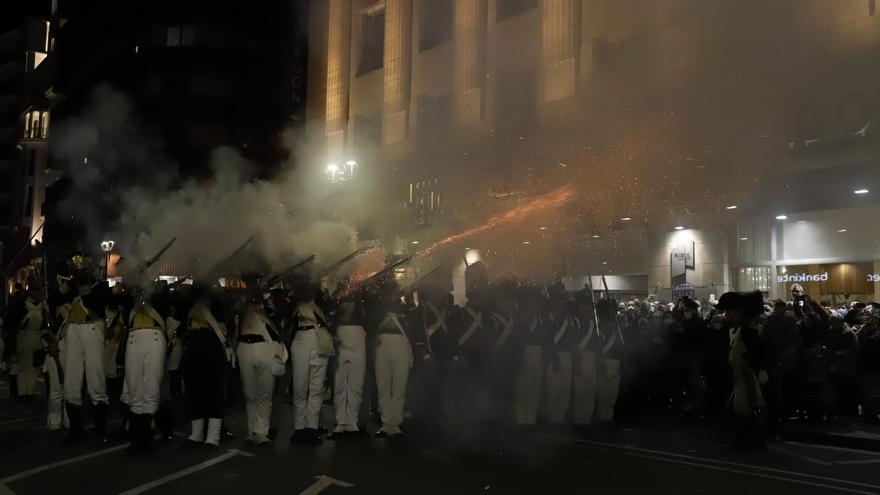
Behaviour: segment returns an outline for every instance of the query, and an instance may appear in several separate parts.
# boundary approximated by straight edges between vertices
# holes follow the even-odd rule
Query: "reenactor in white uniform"
[[[402,434],[401,425],[403,421],[407,385],[414,358],[410,331],[408,333],[407,308],[399,299],[395,285],[385,288],[385,296],[381,306],[380,317],[377,329],[375,368],[376,381],[382,426],[376,433],[377,438],[394,437]]]
[[[315,288],[303,283],[296,295],[298,301],[294,310],[295,331],[291,347],[293,379],[294,431],[291,442],[320,442],[320,436],[318,431],[323,400],[323,391],[329,357],[334,353],[331,337],[327,329],[328,323],[323,312],[314,300]]]
[[[336,425],[333,431],[334,435],[359,432],[358,419],[362,399],[366,365],[366,345],[365,314],[363,305],[358,298],[352,298],[342,302],[337,312],[337,336],[339,340],[334,381],[334,405],[336,413]]]
[[[153,306],[146,295],[140,294],[130,312],[128,320],[129,329],[125,353],[125,383],[130,414],[131,435],[132,439],[128,452],[137,453],[152,453],[154,435],[152,431],[153,418],[159,409],[162,379],[165,371],[166,343],[165,336],[165,319]]]
[[[94,437],[101,443],[106,443],[106,424],[109,399],[106,390],[106,376],[104,372],[104,322],[105,306],[112,296],[106,282],[96,282],[88,272],[88,263],[83,261],[81,257],[73,262],[78,268],[83,267],[74,279],[77,292],[67,319],[64,340],[64,399],[70,423],[70,436],[75,440],[82,436],[82,384],[85,377],[88,393],[95,408],[94,415]]]
[[[518,316],[518,327],[522,349],[516,378],[514,415],[516,424],[520,426],[535,426],[543,395],[544,379],[545,346],[547,342],[547,332],[543,318],[534,301],[528,301]]]
[[[546,320],[552,337],[549,354],[550,358],[546,364],[545,373],[545,409],[546,419],[552,424],[564,424],[568,412],[572,388],[572,351],[575,346],[573,341],[577,331],[577,321],[563,302],[555,302],[553,308],[546,313]]]
[[[239,336],[238,359],[246,403],[246,409],[248,424],[248,441],[258,445],[268,444],[272,441],[268,437],[274,388],[276,376],[283,375],[286,361],[288,357],[283,345],[280,345],[283,355],[278,353],[280,337],[274,325],[266,315],[262,305],[261,297],[255,296],[250,301],[242,317],[241,331]]]
[[[65,357],[65,346],[64,335],[66,331],[66,324],[71,307],[71,301],[57,306],[54,319],[55,323],[44,336],[45,346],[47,355],[44,366],[48,383],[47,418],[47,426],[50,431],[59,431],[63,428],[69,428],[69,422],[64,406],[63,386],[64,382],[63,361]],[[69,288],[66,280],[59,279],[58,292],[62,298],[69,294]]]
[[[572,378],[573,382],[572,407],[572,421],[574,425],[583,427],[592,424],[596,404],[597,384],[597,357],[602,348],[601,336],[597,336],[596,322],[593,311],[592,298],[590,303],[585,307],[581,305],[582,312],[578,318],[579,323],[576,334],[576,348],[573,352],[573,363]]]
[[[33,397],[36,392],[37,379],[43,364],[43,341],[42,336],[48,317],[48,308],[43,298],[37,281],[33,281],[29,284],[28,297],[24,302],[24,314],[18,328],[17,349],[19,367],[18,372],[18,393],[20,397]]]

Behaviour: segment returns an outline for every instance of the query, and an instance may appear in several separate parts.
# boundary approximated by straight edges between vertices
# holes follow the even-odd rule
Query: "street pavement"
[[[123,454],[125,443],[118,436],[108,445],[97,447],[89,441],[68,445],[62,436],[45,432],[44,402],[21,403],[0,398],[0,494],[127,494],[150,493],[274,494],[443,493],[545,493],[549,490],[597,491],[602,493],[705,494],[834,493],[880,494],[880,453],[792,442],[774,442],[763,452],[741,452],[726,450],[714,435],[680,431],[622,428],[615,431],[576,432],[569,430],[523,432],[497,431],[490,434],[484,429],[441,431],[428,429],[399,440],[384,440],[365,435],[325,441],[319,446],[289,445],[292,408],[283,403],[281,429],[272,447],[253,447],[242,442],[244,418],[240,407],[232,410],[227,419],[236,438],[225,441],[219,449],[183,447],[185,424],[174,442],[162,446],[158,457],[134,457]],[[119,430],[119,420],[111,421],[111,431]]]

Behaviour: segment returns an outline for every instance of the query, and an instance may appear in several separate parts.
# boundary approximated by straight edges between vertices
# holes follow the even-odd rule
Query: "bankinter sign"
[[[829,281],[828,271],[821,274],[809,274],[803,273],[780,275],[777,276],[777,283],[796,282],[812,282]]]

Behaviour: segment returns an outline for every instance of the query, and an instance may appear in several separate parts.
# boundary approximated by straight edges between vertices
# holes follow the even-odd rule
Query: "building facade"
[[[880,23],[873,0],[744,1],[644,0],[317,0],[312,2],[308,128],[312,138],[323,145],[328,163],[357,156],[363,173],[375,174],[390,202],[419,210],[412,224],[397,228],[406,239],[439,235],[419,230],[426,222],[445,229],[474,223],[568,181],[580,195],[551,226],[523,226],[509,245],[548,246],[533,275],[565,272],[576,286],[590,274],[648,277],[644,292],[666,297],[685,283],[703,298],[732,289],[759,289],[780,297],[790,288],[789,273],[828,276],[828,280],[808,283],[815,298],[880,298],[876,282],[880,249],[875,227],[880,186],[875,119],[880,75],[872,62],[880,51]],[[444,199],[440,205],[414,197],[413,190]],[[437,214],[425,222],[424,205]]]

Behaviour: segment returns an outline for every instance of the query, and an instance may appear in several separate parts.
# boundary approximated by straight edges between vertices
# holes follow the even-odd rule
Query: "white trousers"
[[[125,356],[125,383],[128,395],[128,404],[133,414],[155,414],[159,407],[160,399],[161,384],[165,368],[165,339],[163,333],[157,329],[137,329],[129,333]]]
[[[40,368],[34,366],[34,353],[42,349],[42,340],[40,331],[32,330],[26,330],[18,332],[18,357],[19,369],[17,381],[19,395],[26,396],[34,395],[36,392],[36,385],[40,372]]]
[[[604,359],[603,368],[603,372],[599,374],[597,382],[597,389],[595,417],[598,422],[608,422],[613,420],[614,416],[614,410],[616,402],[620,380],[619,367],[620,361],[612,359]]]
[[[272,406],[272,401],[275,379],[272,373],[273,351],[271,343],[267,342],[251,343],[239,343],[237,353],[239,366],[246,402],[246,409],[248,425],[249,434],[268,435]]]
[[[572,376],[573,391],[572,396],[572,420],[575,425],[589,425],[592,421],[596,405],[597,383],[596,353],[591,351],[582,351],[579,362],[573,367]]]
[[[361,405],[366,362],[366,354],[365,331],[362,326],[343,325],[338,328],[338,335],[340,342],[338,347],[337,364],[334,383],[334,402],[337,426],[357,427],[360,405]]]
[[[102,403],[107,404],[109,400],[106,391],[106,385],[104,369],[104,322],[95,322],[84,324],[76,324],[72,323],[68,325],[65,338],[64,379],[64,399],[66,403],[77,406],[82,406],[81,390],[84,375],[89,396],[94,404]]]
[[[515,397],[515,420],[518,425],[536,425],[537,417],[542,398],[544,369],[543,358],[543,350],[541,346],[533,345],[528,345],[524,348],[519,371],[516,378]]]
[[[405,403],[405,395],[409,373],[413,358],[412,352],[408,340],[403,335],[395,334],[380,334],[378,338],[375,361],[375,371],[377,384],[378,402],[382,424],[382,429],[387,433],[399,433],[402,422]]]
[[[63,384],[61,378],[61,372],[54,357],[47,355],[44,367],[46,371],[49,388],[48,405],[47,426],[49,430],[54,431],[67,426],[67,420],[64,409]],[[59,344],[60,351],[59,358],[63,369],[63,362],[66,344],[65,340],[61,340]]]
[[[571,353],[567,352],[557,351],[558,363],[547,363],[545,373],[545,402],[547,418],[551,423],[560,424],[564,422],[569,408],[572,389],[572,366]]]
[[[327,369],[328,358],[319,355],[317,333],[315,329],[296,331],[291,345],[292,367],[294,418],[294,429],[299,430],[307,428],[318,429],[323,399],[322,393]]]

